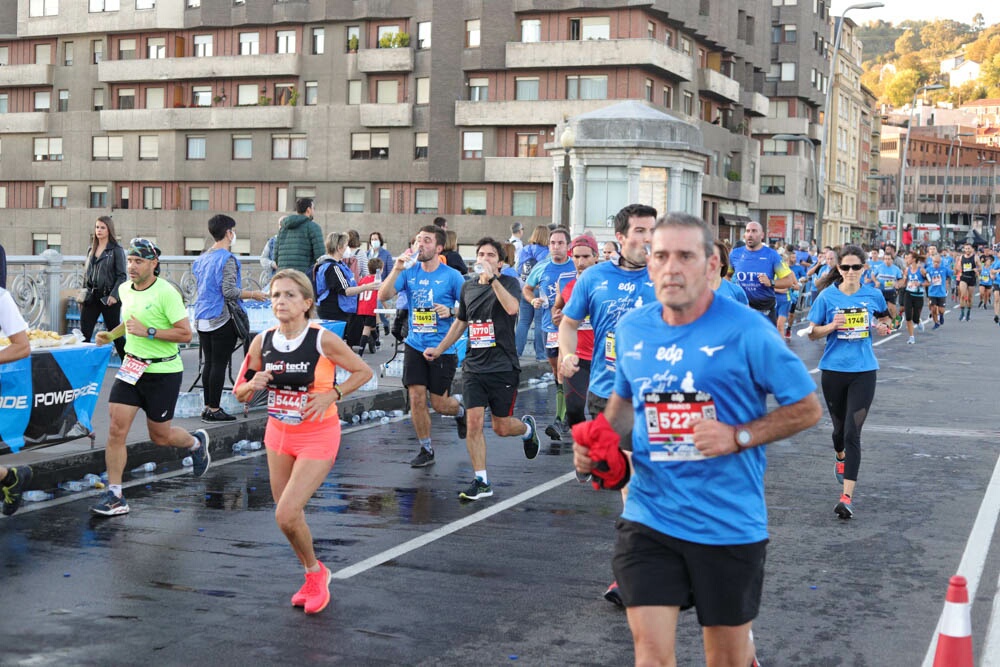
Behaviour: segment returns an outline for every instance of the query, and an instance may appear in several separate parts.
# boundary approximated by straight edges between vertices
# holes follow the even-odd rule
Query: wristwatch
[[[149,340],[154,340],[156,335],[157,329],[150,326],[147,330],[147,336]]]
[[[497,275],[493,275],[487,282],[488,285],[492,285],[497,279]]]
[[[735,436],[735,440],[740,453],[750,447],[753,437],[749,429],[742,427],[736,428]]]

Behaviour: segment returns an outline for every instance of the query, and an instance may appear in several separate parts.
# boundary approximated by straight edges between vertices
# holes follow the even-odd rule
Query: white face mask
[[[348,259],[346,258],[350,258],[353,254],[353,249],[349,247],[346,247],[343,253],[343,258]]]
[[[375,239],[370,242],[372,248],[377,250],[381,247],[381,243],[379,240]]]
[[[235,244],[237,239],[237,236],[235,230],[233,230],[231,231],[232,235],[231,244]]]

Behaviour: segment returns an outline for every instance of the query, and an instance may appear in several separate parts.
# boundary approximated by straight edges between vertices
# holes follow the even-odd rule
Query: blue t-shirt
[[[981,260],[980,269],[979,284],[982,286],[992,286],[992,281],[990,271],[992,264],[987,264],[987,262]]]
[[[564,309],[564,315],[581,322],[589,315],[594,335],[594,350],[590,374],[589,391],[602,398],[609,398],[612,393],[616,361],[615,328],[624,314],[645,304],[656,301],[655,291],[646,268],[635,271],[626,271],[613,262],[602,262],[585,270],[578,279],[569,302]]]
[[[873,265],[872,269],[874,276],[879,283],[881,291],[897,290],[897,282],[903,278],[903,274],[899,267],[891,263],[883,262]]]
[[[995,278],[993,278],[995,285],[1000,279],[1000,257],[996,258],[991,266],[991,270],[998,271],[998,273]]]
[[[740,286],[729,280],[723,279],[718,287],[715,291],[717,295],[723,296],[739,302],[745,305],[749,305],[746,294]]]
[[[773,285],[776,276],[788,275],[789,270],[783,267],[783,262],[776,251],[765,246],[756,251],[751,251],[744,246],[732,250],[730,256],[730,263],[733,268],[733,280],[742,287],[751,303],[767,301],[775,297]],[[770,280],[773,286],[764,286],[759,279],[759,274],[765,274]]]
[[[930,285],[927,290],[928,296],[933,297],[947,297],[947,282],[954,279],[953,271],[942,265],[937,268],[931,267],[927,268],[927,274]]]
[[[693,449],[680,432],[656,435],[651,443],[650,429],[665,423],[656,394],[679,392],[711,397],[716,419],[729,425],[742,425],[767,414],[767,394],[773,394],[780,405],[794,404],[815,391],[815,384],[801,361],[786,345],[773,325],[754,311],[726,298],[714,298],[707,311],[697,321],[681,326],[667,326],[662,319],[663,307],[658,301],[632,311],[622,318],[617,329],[619,354],[614,389],[619,396],[632,402],[634,410],[632,476],[623,516],[667,535],[701,544],[730,545],[754,543],[767,538],[767,516],[763,485],[767,456],[763,445],[739,454],[680,461],[676,455]],[[683,430],[684,413],[672,422]]]
[[[435,304],[439,304],[454,308],[459,300],[462,287],[465,281],[462,275],[456,270],[442,263],[431,273],[423,271],[422,264],[418,263],[397,275],[394,287],[401,294],[405,293],[408,297],[409,315],[409,331],[405,343],[421,353],[428,347],[436,347],[444,338],[455,318],[439,318],[432,309]],[[454,345],[447,349],[446,354],[458,354]]]
[[[905,291],[913,295],[922,297],[924,293],[924,269],[920,267],[914,270],[907,269],[905,279]]]
[[[558,328],[553,325],[551,315],[551,308],[555,301],[557,296],[568,281],[576,278],[577,274],[574,263],[569,259],[561,264],[555,264],[550,257],[536,264],[525,283],[532,288],[538,288],[538,296],[547,299],[547,304],[543,306],[542,330],[547,333],[555,332]]]
[[[814,325],[825,325],[831,323],[838,312],[845,312],[847,323],[827,335],[825,348],[818,367],[822,370],[846,372],[861,372],[877,370],[879,366],[872,349],[872,329],[876,323],[874,314],[878,312],[884,313],[887,309],[885,298],[879,290],[869,286],[862,286],[852,295],[843,294],[838,285],[831,285],[820,292],[810,309],[807,319]]]

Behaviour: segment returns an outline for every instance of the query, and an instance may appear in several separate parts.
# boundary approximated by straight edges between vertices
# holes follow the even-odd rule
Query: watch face
[[[736,437],[737,441],[741,446],[745,446],[749,445],[752,439],[752,436],[749,431],[744,429],[737,430]]]

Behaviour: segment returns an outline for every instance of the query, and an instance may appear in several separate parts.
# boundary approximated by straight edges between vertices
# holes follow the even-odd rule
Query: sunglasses
[[[842,264],[838,266],[842,272],[853,271],[860,271],[865,268],[865,264]]]

